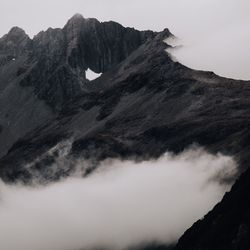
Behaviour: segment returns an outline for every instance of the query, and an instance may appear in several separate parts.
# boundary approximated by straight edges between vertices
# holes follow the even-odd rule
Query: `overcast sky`
[[[85,17],[95,17],[101,21],[112,20],[118,21],[125,26],[131,26],[140,29],[151,29],[159,31],[167,27],[177,36],[181,39],[181,43],[185,46],[174,53],[180,61],[189,66],[195,68],[208,70],[212,70],[219,74],[230,77],[245,79],[250,79],[250,47],[250,1],[248,0],[42,0],[0,0],[0,35],[5,34],[13,26],[20,26],[31,36],[50,27],[62,27],[71,16],[76,13],[80,13]]]

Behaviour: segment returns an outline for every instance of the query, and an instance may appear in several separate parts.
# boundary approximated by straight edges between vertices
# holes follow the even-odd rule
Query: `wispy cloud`
[[[10,186],[0,183],[0,249],[9,250],[71,250],[84,248],[101,247],[120,249],[152,241],[157,241],[169,244],[175,242],[184,231],[205,214],[221,199],[223,195],[230,187],[232,183],[220,181],[226,177],[231,178],[235,173],[235,163],[232,158],[221,155],[212,155],[200,149],[186,151],[176,157],[168,153],[158,160],[138,163],[131,161],[108,160],[102,163],[98,171],[86,178],[71,177],[64,181],[45,186],[25,187],[20,185]]]

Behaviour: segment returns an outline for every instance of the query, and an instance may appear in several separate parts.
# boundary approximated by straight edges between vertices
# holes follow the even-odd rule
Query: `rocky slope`
[[[250,248],[250,197],[249,193],[250,187],[250,169],[248,169],[235,184],[230,192],[226,194],[221,203],[218,204],[210,213],[206,215],[204,219],[197,222],[181,237],[175,249],[178,250],[246,250]]]
[[[93,160],[93,169],[99,161],[109,157],[117,157],[128,158],[132,157],[143,158],[158,157],[167,150],[178,152],[195,143],[204,146],[214,152],[220,152],[233,155],[238,159],[241,170],[245,167],[244,162],[248,162],[249,132],[249,101],[250,87],[249,82],[237,81],[219,77],[210,72],[194,71],[172,60],[166,52],[168,45],[163,42],[170,34],[167,29],[153,38],[149,39],[123,61],[102,74],[102,76],[94,81],[84,84],[85,91],[76,94],[73,99],[67,97],[61,110],[54,112],[52,118],[47,122],[42,123],[15,143],[4,157],[0,160],[1,168],[1,175],[5,180],[19,178],[30,179],[37,170],[43,179],[54,178],[61,175],[63,171],[72,170],[72,165],[63,170],[59,166],[57,175],[50,173],[51,167],[55,165],[56,158],[49,150],[58,145],[64,145],[66,141],[71,141],[70,151],[67,157],[73,159],[81,157]],[[65,75],[61,74],[59,80],[51,82],[51,90],[59,83],[64,85]],[[71,81],[70,75],[66,80]],[[29,162],[29,169],[26,168]]]
[[[89,68],[95,72],[105,72],[112,67],[126,58],[132,51],[136,49],[148,39],[154,37],[156,33],[149,31],[141,32],[130,28],[126,28],[114,22],[107,22],[101,23],[95,19],[85,19],[80,15],[75,15],[68,22],[63,29],[50,29],[35,36],[33,40],[28,37],[23,30],[17,27],[13,28],[9,33],[0,39],[0,125],[1,129],[0,136],[0,156],[6,153],[16,140],[37,127],[56,117],[67,101],[72,100],[86,92],[85,85],[88,81],[85,76],[85,70]]]
[[[95,169],[100,161],[106,158],[129,158],[146,159],[158,157],[168,150],[178,152],[195,143],[203,146],[212,152],[221,152],[234,156],[238,162],[240,173],[248,168],[250,137],[250,82],[233,80],[220,77],[212,73],[192,70],[173,60],[166,50],[169,46],[163,41],[171,35],[167,29],[158,34],[150,31],[142,32],[127,28],[113,22],[101,23],[94,19],[86,19],[76,14],[63,29],[52,29],[39,33],[32,41],[21,29],[15,28],[0,40],[0,56],[1,60],[0,73],[0,148],[2,156],[0,160],[0,177],[6,181],[20,181],[29,182],[36,177],[38,181],[47,182],[67,175],[74,170],[74,161],[80,158],[88,159],[88,164],[83,171],[84,176]],[[176,249],[204,250],[217,249],[249,249],[249,214],[248,171],[241,177],[232,190],[216,208],[201,221],[197,223],[182,237]],[[103,72],[102,76],[90,82],[86,79],[85,71],[88,67],[96,73]]]

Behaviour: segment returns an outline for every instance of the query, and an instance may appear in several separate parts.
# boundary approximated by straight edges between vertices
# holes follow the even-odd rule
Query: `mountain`
[[[225,249],[249,249],[249,243],[249,172],[248,168],[250,141],[250,82],[234,80],[220,77],[211,72],[192,70],[175,61],[167,51],[170,46],[165,40],[172,35],[167,28],[163,32],[141,31],[124,27],[114,22],[106,22],[102,23],[95,19],[86,19],[78,14],[69,20],[63,29],[49,29],[36,35],[32,40],[19,28],[15,27],[0,40],[0,177],[7,182],[21,181],[28,183],[35,178],[42,182],[49,182],[67,176],[74,168],[74,161],[83,158],[90,162],[83,171],[83,175],[89,174],[98,167],[99,162],[107,158],[136,159],[148,159],[157,158],[167,151],[177,153],[191,145],[196,144],[203,146],[213,153],[221,152],[225,154],[234,156],[238,163],[239,174],[242,174],[230,193],[226,194],[222,202],[215,207],[203,220],[198,222],[186,232],[179,242],[176,249],[196,250]],[[102,76],[90,82],[85,73],[88,68]]]
[[[16,140],[20,138],[37,127],[56,117],[67,101],[72,100],[88,91],[86,88],[87,80],[85,76],[85,71],[89,68],[95,72],[106,72],[115,65],[125,59],[132,51],[136,49],[148,39],[155,36],[155,33],[150,31],[141,32],[129,28],[125,28],[118,24],[113,22],[107,22],[101,23],[95,19],[85,19],[79,15],[75,15],[68,22],[63,29],[50,29],[35,36],[33,40],[28,37],[23,30],[17,27],[11,29],[9,33],[0,39],[0,123],[1,127],[0,140],[0,156],[4,155]]]
[[[248,169],[237,181],[230,192],[226,194],[221,202],[210,212],[204,217],[204,219],[197,222],[183,235],[176,246],[175,250],[246,250],[250,248],[250,197],[249,193],[250,187],[250,169]]]

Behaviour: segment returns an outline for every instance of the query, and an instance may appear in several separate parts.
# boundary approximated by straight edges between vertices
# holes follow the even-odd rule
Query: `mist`
[[[221,30],[204,36],[196,37],[196,41],[192,41],[185,39],[177,38],[175,42],[177,46],[169,51],[179,62],[193,69],[212,71],[221,76],[229,78],[245,80],[250,80],[249,63],[250,51],[248,47],[250,43],[250,38],[249,23],[239,22],[230,27],[230,30],[227,26],[225,30]]]
[[[236,164],[233,158],[219,154],[213,156],[202,149],[197,148],[187,150],[176,156],[168,152],[158,160],[141,162],[113,160],[107,160],[103,162],[97,171],[85,178],[78,177],[77,173],[65,180],[45,186],[35,185],[31,187],[23,186],[21,184],[11,185],[0,183],[0,249],[9,250],[74,250],[96,248],[123,249],[152,242],[157,242],[167,244],[175,243],[185,230],[191,226],[195,221],[203,217],[223,196],[225,192],[229,190],[236,173]]]

